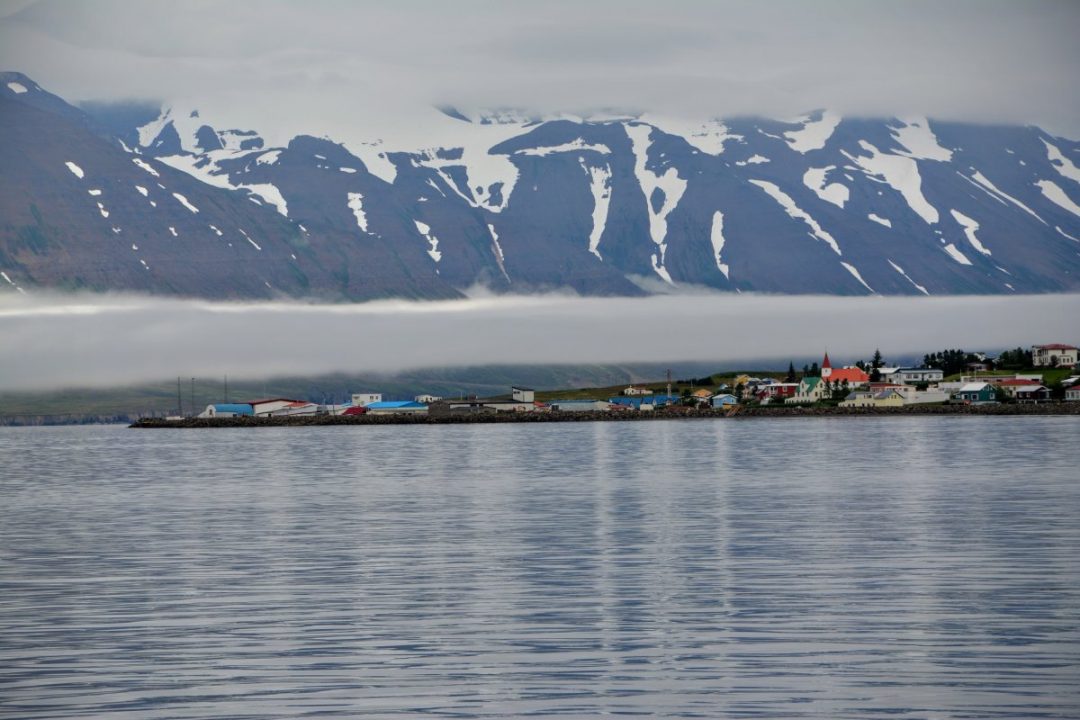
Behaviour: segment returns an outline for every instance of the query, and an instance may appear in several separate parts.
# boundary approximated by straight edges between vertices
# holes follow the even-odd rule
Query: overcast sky
[[[932,117],[1032,123],[1074,138],[1080,137],[1080,41],[1080,3],[1075,0],[985,0],[757,2],[684,1],[667,2],[536,0],[532,2],[415,0],[399,2],[244,0],[39,0],[0,0],[0,68],[24,71],[47,88],[71,99],[151,98],[205,105],[265,133],[257,119],[302,115],[315,125],[320,116],[388,117],[413,104],[451,103],[471,108],[509,106],[551,111],[577,111],[606,107],[694,116],[756,114],[787,117],[824,106],[852,114],[926,114]]]
[[[363,372],[481,364],[543,364],[696,361],[716,362],[718,369],[742,359],[776,358],[775,367],[785,369],[790,358],[816,357],[826,349],[838,364],[867,358],[878,346],[886,357],[951,348],[984,350],[1052,342],[1078,343],[1080,295],[964,297],[806,297],[712,294],[693,296],[662,296],[646,298],[497,297],[445,302],[383,301],[363,304],[311,305],[292,303],[237,304],[129,296],[0,294],[0,390],[124,384],[181,376],[251,378],[285,375],[309,376],[334,371]]]

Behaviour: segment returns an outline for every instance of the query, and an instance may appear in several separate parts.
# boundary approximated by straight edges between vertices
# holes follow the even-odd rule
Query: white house
[[[630,385],[621,392],[625,396],[644,396],[654,394],[647,388]]]
[[[273,417],[279,417],[309,415],[314,415],[327,412],[326,407],[310,402],[297,401],[286,406],[273,411],[268,414]]]
[[[944,377],[942,369],[925,367],[913,368],[902,368],[897,369],[895,373],[890,374],[889,379],[890,382],[897,382],[905,384],[914,384],[938,382],[942,381]]]
[[[524,403],[532,403],[535,399],[535,392],[533,389],[521,387],[512,387],[512,396],[514,401]]]
[[[269,416],[276,411],[302,401],[286,398],[272,398],[253,401],[249,403],[252,408],[254,416]]]
[[[1070,345],[1057,343],[1045,345],[1036,345],[1032,347],[1032,356],[1033,364],[1037,367],[1055,366],[1060,367],[1075,367],[1078,362],[1078,348]]]
[[[1065,394],[1065,400],[1070,401],[1080,401],[1080,385],[1076,385],[1066,389]]]
[[[381,393],[355,393],[351,395],[353,406],[366,406],[372,403],[382,402],[383,397]]]
[[[428,394],[422,394],[414,397],[414,402],[415,402],[427,405],[442,400],[442,397],[432,395]]]
[[[713,408],[716,408],[735,405],[737,404],[737,398],[731,394],[718,394],[710,397],[710,403]]]

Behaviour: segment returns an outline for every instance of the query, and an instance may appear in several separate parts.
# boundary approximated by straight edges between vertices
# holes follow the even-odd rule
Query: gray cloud
[[[839,361],[865,357],[877,346],[888,356],[950,348],[991,349],[1045,342],[1079,342],[1075,318],[1080,316],[1080,294],[1009,297],[851,298],[705,294],[642,298],[486,297],[450,302],[387,301],[356,305],[262,304],[216,303],[130,296],[74,295],[1,296],[0,306],[0,390],[127,384],[178,376],[257,378],[284,375],[313,375],[335,371],[372,372],[462,365],[709,361],[721,366],[745,359],[777,358],[778,367],[794,357],[815,356],[826,348]]]
[[[198,98],[252,113],[254,128],[263,109],[300,103],[308,113],[371,114],[414,103],[453,102],[475,106],[514,106],[547,111],[618,107],[697,115],[763,114],[789,116],[823,105],[853,114],[925,114],[942,118],[1033,123],[1080,138],[1080,96],[1074,91],[1080,48],[1074,37],[1080,22],[1080,4],[1069,0],[965,0],[893,3],[838,0],[815,2],[684,2],[666,5],[620,0],[533,3],[420,1],[395,3],[318,0],[314,2],[115,0],[73,3],[62,0],[7,4],[0,14],[0,67],[24,70],[49,87],[70,98]]]

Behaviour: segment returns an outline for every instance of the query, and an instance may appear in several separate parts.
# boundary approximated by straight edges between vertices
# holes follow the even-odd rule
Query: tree
[[[875,349],[875,351],[871,363],[871,367],[876,370],[881,368],[884,364],[883,358],[879,349]]]
[[[817,363],[818,362],[814,362],[807,373],[807,377],[820,377],[820,369]]]
[[[793,362],[789,362],[789,368],[786,375],[785,380],[786,383],[793,383],[797,381],[797,379]]]

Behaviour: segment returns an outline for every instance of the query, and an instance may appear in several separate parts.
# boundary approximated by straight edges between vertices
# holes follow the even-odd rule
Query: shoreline
[[[344,416],[318,415],[283,417],[186,418],[178,420],[168,420],[161,418],[142,418],[131,424],[129,428],[144,429],[238,428],[364,425],[442,425],[520,423],[611,422],[633,422],[684,419],[714,419],[836,417],[901,417],[921,415],[986,416],[1080,416],[1080,402],[1050,402],[1046,403],[989,405],[915,405],[893,408],[778,406],[743,407],[734,413],[726,409],[697,409],[681,408],[648,412],[615,412],[593,411],[584,412],[482,413],[431,415],[374,415]]]

